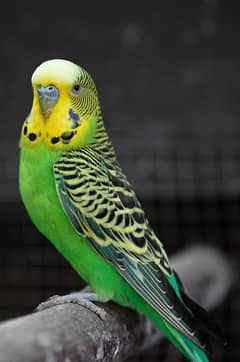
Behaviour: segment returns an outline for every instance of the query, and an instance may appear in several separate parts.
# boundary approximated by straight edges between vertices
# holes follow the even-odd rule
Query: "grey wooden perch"
[[[163,340],[162,334],[144,317],[126,308],[122,308],[111,302],[103,306],[107,314],[103,321],[91,311],[79,305],[73,304],[58,305],[48,309],[15,319],[0,323],[0,362],[70,362],[121,361],[146,349]],[[208,309],[214,308],[223,301],[230,288],[232,280],[231,268],[223,255],[217,249],[203,246],[194,246],[175,255],[171,260],[172,264],[177,271],[191,295]]]

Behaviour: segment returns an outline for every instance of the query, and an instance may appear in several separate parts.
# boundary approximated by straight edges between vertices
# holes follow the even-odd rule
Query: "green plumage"
[[[197,306],[193,312],[187,305],[187,298],[170,265],[164,247],[151,228],[136,195],[117,162],[114,151],[103,126],[99,105],[96,117],[96,129],[92,141],[84,145],[60,149],[51,148],[43,139],[34,146],[27,143],[24,138],[26,134],[22,135],[20,169],[20,190],[25,205],[32,220],[38,228],[58,249],[87,283],[101,296],[109,298],[122,305],[133,308],[149,317],[181,351],[191,361],[209,361],[206,352],[209,346],[209,334],[206,319],[201,323],[196,314]],[[37,115],[33,108],[31,119],[32,125]],[[79,115],[81,119],[81,109]]]

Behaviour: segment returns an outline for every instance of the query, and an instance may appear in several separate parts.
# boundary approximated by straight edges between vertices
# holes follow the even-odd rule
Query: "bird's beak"
[[[52,109],[55,105],[56,104],[59,97],[59,93],[58,89],[54,86],[53,85],[49,85],[45,87],[41,85],[39,85],[37,89],[40,107],[43,115],[45,119],[50,115]]]

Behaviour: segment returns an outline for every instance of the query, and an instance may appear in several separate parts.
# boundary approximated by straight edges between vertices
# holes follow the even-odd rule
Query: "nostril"
[[[56,87],[52,85],[48,85],[45,89],[45,91],[46,95],[50,98],[57,98],[58,96],[58,91]]]

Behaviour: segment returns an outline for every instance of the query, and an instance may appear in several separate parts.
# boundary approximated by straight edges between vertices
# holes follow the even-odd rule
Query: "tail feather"
[[[190,340],[182,334],[169,324],[167,322],[163,321],[163,322],[168,330],[170,335],[168,335],[168,337],[171,341],[183,354],[189,361],[194,362],[209,362],[209,359],[206,353]]]
[[[211,318],[205,310],[187,296],[185,292],[182,288],[181,284],[176,276],[172,274],[169,281],[173,287],[175,292],[182,303],[183,309],[182,308],[183,314],[185,308],[187,313],[191,318],[189,321],[193,333],[192,338],[186,335],[161,316],[150,304],[140,297],[135,305],[137,310],[143,313],[162,331],[172,344],[174,344],[187,359],[192,362],[208,362],[214,358],[218,354],[219,346],[215,346],[216,342],[219,343],[222,337],[222,333],[218,326]]]
[[[199,346],[193,341],[178,330],[172,325],[160,316],[157,312],[152,310],[148,315],[151,320],[161,329],[166,336],[183,354],[189,361],[196,362],[209,362],[209,358],[213,359],[219,349],[218,343],[222,345],[224,339],[222,330],[219,326],[211,317],[207,311],[206,311],[189,297],[185,292],[177,275],[173,274],[171,279],[171,283],[174,287],[175,291],[184,304],[186,309],[191,312],[195,326],[194,330],[197,331],[199,338]]]
[[[190,309],[197,321],[201,326],[204,329],[205,333],[210,335],[215,339],[219,341],[223,344],[226,344],[226,339],[222,328],[217,321],[212,318],[209,312],[208,312],[192,299],[191,299],[185,291],[185,290],[178,275],[175,270],[174,274],[178,282],[179,286],[179,290],[180,296],[182,300],[188,309]]]
[[[181,289],[181,296],[184,303],[192,312],[196,318],[196,320],[200,323],[207,333],[211,335],[214,339],[221,341],[224,345],[226,343],[224,333],[221,327],[211,316],[207,311],[194,301]]]
[[[209,362],[208,354],[193,342],[174,327],[170,323],[165,320],[150,306],[146,304],[144,312],[152,321],[165,335],[169,339],[171,343],[175,345],[178,350],[191,362]]]

